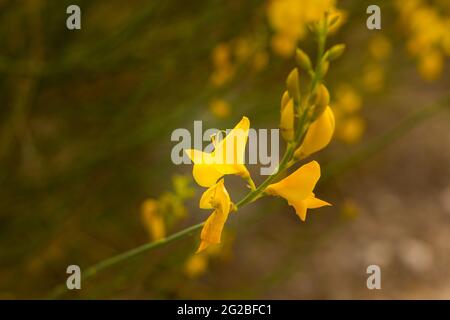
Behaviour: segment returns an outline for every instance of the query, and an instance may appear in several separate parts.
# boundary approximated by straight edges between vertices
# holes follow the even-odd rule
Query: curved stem
[[[203,222],[182,230],[167,237],[156,241],[144,244],[107,259],[101,261],[85,270],[82,274],[81,280],[85,280],[95,275],[100,271],[117,264],[123,261],[136,256],[147,251],[163,246],[167,244],[178,240],[185,237],[202,228],[205,222]],[[49,296],[50,300],[58,297],[65,293],[67,289],[65,284],[61,284],[53,289]]]

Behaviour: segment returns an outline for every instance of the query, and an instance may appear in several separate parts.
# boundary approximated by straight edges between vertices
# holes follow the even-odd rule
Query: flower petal
[[[279,182],[268,186],[266,192],[270,194],[280,196],[284,198],[288,201],[292,203],[297,201],[304,200],[311,194],[317,182],[320,177],[320,165],[315,161],[311,161],[298,169],[293,173]]]
[[[224,174],[231,174],[240,173],[236,171],[242,169],[238,165],[243,165],[246,146],[250,124],[248,117],[243,117],[241,121],[237,124],[223,140],[217,143],[214,152],[214,158],[217,169]]]
[[[297,149],[295,153],[295,158],[302,159],[322,149],[327,146],[331,139],[333,135],[335,127],[335,120],[334,115],[332,109],[328,106],[319,118],[311,124],[306,134],[303,142],[301,146]]]
[[[289,202],[289,205],[293,206],[295,209],[296,213],[302,221],[305,221],[306,217],[307,209],[307,205],[305,201],[301,200],[302,201]]]
[[[331,204],[327,202],[320,199],[316,198],[313,196],[311,197],[310,197],[305,200],[306,202],[307,208],[316,209],[314,208],[319,208],[325,206],[332,206]]]
[[[214,158],[212,153],[208,153],[204,152],[194,149],[186,149],[185,152],[193,163],[196,164],[214,164]]]
[[[220,209],[216,209],[207,219],[201,233],[201,242],[200,246],[197,251],[198,252],[205,250],[208,245],[212,244],[216,244],[220,243],[221,236],[223,228],[228,217],[228,212]]]
[[[205,187],[209,187],[215,184],[219,178],[223,175],[222,173],[218,171],[214,165],[204,164],[194,164],[193,169],[193,176],[195,180],[200,186]]]
[[[206,190],[201,197],[199,204],[199,207],[203,209],[223,208],[224,211],[229,211],[230,203],[231,200],[227,191],[225,188],[223,178],[221,180]]]

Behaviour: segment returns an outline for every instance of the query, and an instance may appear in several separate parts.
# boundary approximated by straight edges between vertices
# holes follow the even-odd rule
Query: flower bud
[[[281,109],[283,109],[285,105],[289,102],[290,98],[288,91],[285,91],[283,94],[281,101]]]
[[[297,47],[296,54],[296,60],[299,66],[303,68],[303,69],[307,71],[312,70],[312,64],[310,59],[306,53],[302,50],[298,48]]]
[[[337,14],[330,18],[328,25],[328,28],[331,29],[335,26],[340,19],[340,15],[338,14]]]
[[[299,75],[297,68],[294,68],[290,73],[288,76],[286,83],[287,83],[287,89],[290,97],[294,99],[295,102],[299,103],[300,97]]]
[[[322,149],[327,146],[331,139],[333,135],[335,127],[335,122],[334,115],[332,109],[328,106],[319,118],[312,123],[309,127],[302,144],[299,148],[295,151],[294,156],[295,159],[302,159]]]
[[[328,60],[328,61],[332,61],[338,59],[343,53],[345,49],[345,45],[343,44],[337,44],[339,45],[335,45],[327,51],[326,56]]]
[[[324,111],[329,104],[330,100],[328,89],[322,84],[321,83],[317,89],[317,91],[315,99],[315,106],[312,118],[312,120],[316,120]]]
[[[285,95],[283,95],[281,111],[280,122],[280,128],[282,136],[285,141],[293,141],[294,137],[294,104],[293,99],[289,99],[288,102],[283,105]]]
[[[329,68],[329,61],[325,60],[321,63],[320,73],[323,78],[326,74]]]

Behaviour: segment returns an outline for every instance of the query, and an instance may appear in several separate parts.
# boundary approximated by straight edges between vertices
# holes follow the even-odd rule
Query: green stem
[[[95,275],[99,272],[107,268],[117,264],[121,262],[145,252],[165,245],[178,240],[182,238],[195,232],[203,227],[204,222],[194,225],[182,230],[167,237],[153,242],[144,244],[122,253],[107,259],[103,260],[83,271],[82,276],[82,280],[88,279]],[[65,293],[67,289],[64,283],[54,288],[48,297],[51,299],[57,298]]]

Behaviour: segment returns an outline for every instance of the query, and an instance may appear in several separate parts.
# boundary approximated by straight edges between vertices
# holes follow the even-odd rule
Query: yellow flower
[[[444,58],[441,52],[436,50],[432,50],[424,54],[420,57],[419,62],[419,71],[423,78],[428,81],[432,81],[436,80],[440,77],[443,70]]]
[[[229,45],[225,43],[221,43],[215,47],[212,53],[212,61],[215,67],[218,67],[227,66],[230,64],[231,58],[230,59],[231,54]]]
[[[293,173],[279,182],[268,186],[265,191],[268,194],[282,197],[286,199],[290,205],[294,207],[298,216],[305,222],[307,209],[312,209],[324,206],[328,206],[332,205],[315,197],[313,190],[320,177],[320,166],[315,160],[302,166]]]
[[[252,52],[252,48],[251,44],[248,39],[244,38],[238,38],[236,41],[234,51],[235,49],[235,55],[238,61],[242,62],[248,59]]]
[[[350,85],[346,84],[341,84],[336,90],[335,94],[336,98],[336,102],[335,104],[337,108],[349,113],[358,111],[362,105],[362,98]]]
[[[371,64],[367,66],[362,78],[362,79],[363,84],[367,90],[371,92],[375,92],[379,91],[383,88],[385,80],[385,72],[381,64]]]
[[[192,279],[198,277],[204,273],[207,269],[209,261],[208,256],[204,254],[197,254],[199,255],[194,255],[189,258],[186,262],[184,266],[184,271],[187,276]]]
[[[351,144],[359,142],[365,130],[365,125],[364,121],[361,117],[357,116],[352,116],[340,122],[339,130],[336,132],[341,140],[348,144]]]
[[[392,49],[391,43],[389,42],[388,38],[381,34],[377,34],[370,40],[368,49],[372,57],[379,61],[382,61],[389,57],[391,53]]]
[[[257,52],[254,56],[253,63],[253,69],[256,71],[260,71],[264,69],[267,65],[269,60],[269,57],[267,53],[263,51],[259,51],[261,52]]]
[[[302,144],[295,152],[294,156],[298,159],[302,159],[322,149],[327,146],[331,139],[333,135],[335,127],[335,120],[333,112],[331,108],[328,105],[325,110],[319,118],[312,123],[309,128],[305,136],[304,140]]]
[[[286,58],[290,57],[294,52],[296,47],[296,39],[291,37],[291,36],[283,34],[277,34],[272,37],[271,42],[271,46],[273,51],[280,56]]]
[[[231,80],[234,74],[234,67],[230,65],[225,65],[212,72],[210,80],[212,85],[216,87],[219,87]]]
[[[231,202],[230,197],[224,185],[224,181],[222,178],[220,181],[205,191],[200,200],[200,208],[205,209],[214,209],[213,213],[209,217],[206,221],[201,233],[201,242],[199,247],[197,253],[202,251],[212,244],[216,244],[220,243],[222,231],[229,214]]]
[[[165,226],[163,218],[160,213],[158,206],[158,201],[153,199],[147,199],[142,205],[141,212],[143,221],[149,234],[153,240],[158,240],[164,238],[166,233]]]
[[[220,177],[229,174],[235,174],[240,176],[247,180],[251,179],[249,173],[244,164],[244,156],[250,123],[248,117],[244,117],[224,139],[215,144],[214,152],[208,153],[197,150],[193,149],[184,150],[194,163],[193,170],[193,174],[194,178],[198,184],[204,187],[209,187],[215,184]]]
[[[335,8],[335,0],[272,0],[268,3],[267,10],[267,16],[269,23],[274,31],[271,41],[271,45],[274,52],[278,55],[285,57],[291,56],[294,52],[298,41],[304,37],[306,33],[307,25],[317,21],[328,11],[342,16],[342,12]],[[334,25],[333,32],[337,29],[344,19]]]
[[[222,99],[215,99],[210,102],[209,107],[210,110],[216,117],[221,118],[226,118],[230,115],[231,111],[231,107],[229,103]]]

